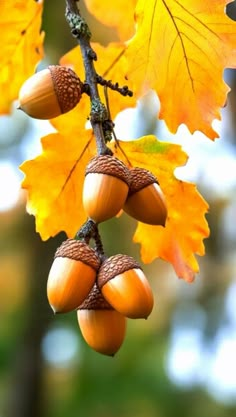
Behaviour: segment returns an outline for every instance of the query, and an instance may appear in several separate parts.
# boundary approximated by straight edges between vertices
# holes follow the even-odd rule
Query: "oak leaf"
[[[186,164],[187,160],[187,155],[183,151],[179,145],[159,141],[153,136],[147,136],[131,142],[119,142],[120,146],[124,153],[122,153],[119,147],[115,147],[115,154],[127,164],[127,158],[132,165],[144,168],[150,170],[156,177],[165,195],[168,209],[168,217],[165,227],[159,226],[152,226],[139,222],[134,235],[134,242],[140,243],[141,247],[141,258],[144,263],[148,263],[159,257],[171,263],[179,277],[191,282],[199,269],[195,254],[204,255],[204,248],[203,239],[209,235],[208,225],[205,216],[208,209],[208,205],[196,188],[194,184],[182,181],[177,179],[174,174],[175,168]]]
[[[95,153],[95,145],[91,130],[83,130],[78,138],[69,134],[65,135],[58,133],[52,133],[42,138],[42,154],[32,160],[29,160],[23,163],[20,168],[25,174],[25,178],[22,183],[22,187],[28,191],[27,211],[35,216],[36,220],[36,230],[40,233],[42,240],[47,240],[49,237],[54,236],[61,231],[65,231],[72,238],[81,225],[86,219],[86,215],[83,209],[82,200],[82,190],[84,178],[85,168],[88,162]]]
[[[224,11],[226,4],[232,0],[213,0],[209,1],[193,0],[151,0],[147,2],[143,0],[139,0],[136,9],[136,18],[137,30],[135,35],[131,40],[125,54],[129,64],[127,76],[135,85],[135,91],[139,97],[149,89],[154,89],[157,93],[160,100],[161,108],[159,118],[164,119],[171,132],[175,133],[180,124],[185,123],[192,133],[198,129],[211,139],[219,137],[212,127],[213,119],[220,119],[220,108],[224,106],[229,88],[222,79],[223,71],[226,67],[236,67],[236,23],[226,16]]]
[[[20,87],[27,78],[32,75],[38,62],[42,59],[43,53],[43,46],[44,33],[40,32],[43,6],[43,2],[37,2],[30,0],[22,0],[16,1],[10,0],[1,2],[0,27],[1,37],[0,60],[1,64],[0,69],[0,114],[5,114],[9,113],[11,106],[13,100],[17,98]]]
[[[112,6],[108,6],[107,2],[103,2],[99,0],[85,0],[86,7],[87,7],[91,14],[95,17],[106,26],[114,27],[118,31],[119,39],[123,41],[129,39],[134,33],[134,11],[137,0],[113,0]]]

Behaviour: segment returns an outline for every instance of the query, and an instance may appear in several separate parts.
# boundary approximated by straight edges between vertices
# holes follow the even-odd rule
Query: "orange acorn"
[[[137,167],[130,169],[130,182],[129,193],[123,209],[128,214],[139,221],[147,224],[164,226],[167,218],[167,209],[165,199],[162,191],[155,176],[149,171],[145,169]]]
[[[113,356],[118,351],[122,344],[126,333],[126,318],[118,312],[114,310],[104,298],[96,285],[96,283],[86,299],[77,311],[77,316],[82,335],[89,346],[96,351],[105,355]]]
[[[83,205],[87,215],[97,223],[102,222],[118,214],[118,213],[122,208],[128,195],[129,185],[129,169],[118,159],[109,155],[100,155],[93,158],[88,165],[86,169],[83,191]]]
[[[102,264],[99,270],[97,278],[98,287],[99,287],[104,297],[112,306],[116,310],[128,318],[147,318],[151,312],[154,304],[153,295],[151,288],[142,270],[137,262],[131,256],[118,254],[106,259]]]
[[[38,119],[48,119],[56,117],[73,109],[80,100],[82,93],[82,83],[74,71],[69,68],[57,65],[50,65],[48,68],[38,72],[25,81],[20,90],[19,95],[19,108],[32,117]]]
[[[57,249],[53,263],[50,270],[47,285],[47,294],[48,300],[52,308],[55,313],[64,313],[76,309],[85,299],[93,286],[96,279],[96,275],[100,265],[100,261],[95,251],[84,242],[72,239],[68,239]]]

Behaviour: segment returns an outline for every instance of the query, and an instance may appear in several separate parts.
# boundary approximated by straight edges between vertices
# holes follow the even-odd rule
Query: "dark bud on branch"
[[[122,95],[124,96],[128,96],[132,97],[133,96],[133,92],[130,90],[129,90],[128,86],[119,87],[119,85],[117,82],[113,84],[111,80],[106,80],[101,76],[97,74],[97,83],[101,84],[99,85],[105,86],[113,90],[118,92]]]

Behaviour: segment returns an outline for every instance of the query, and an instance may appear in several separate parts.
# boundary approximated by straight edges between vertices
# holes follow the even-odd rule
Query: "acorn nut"
[[[89,346],[96,351],[105,355],[113,356],[118,351],[122,344],[126,333],[126,318],[121,314],[112,308],[102,295],[96,284],[95,284],[85,301],[79,307],[77,311],[77,316],[82,335]]]
[[[128,318],[146,318],[150,315],[154,303],[152,291],[148,281],[138,263],[131,257],[127,255],[118,254],[106,259],[101,265],[98,273],[97,280],[98,285],[104,297],[112,306],[116,310]]]
[[[19,108],[32,117],[38,119],[51,119],[67,112],[73,109],[80,100],[82,93],[83,85],[79,78],[71,68],[58,65],[50,65],[48,68],[38,72],[25,81],[20,90],[19,95]]]
[[[167,215],[167,209],[164,195],[155,176],[149,171],[145,169],[137,167],[130,169],[130,182],[129,193],[123,209],[129,215],[141,222],[152,225],[160,225],[165,226]]]
[[[91,159],[86,169],[83,191],[83,205],[87,215],[97,223],[99,223],[109,219],[118,214],[118,213],[122,208],[128,195],[129,185],[129,169],[118,159],[109,155],[100,155]]]
[[[100,261],[94,249],[93,249],[84,242],[72,239],[67,239],[56,251],[53,263],[50,270],[47,283],[47,294],[48,300],[52,308],[55,313],[63,313],[71,311],[77,308],[86,298],[94,284],[96,279],[96,275],[100,265]]]

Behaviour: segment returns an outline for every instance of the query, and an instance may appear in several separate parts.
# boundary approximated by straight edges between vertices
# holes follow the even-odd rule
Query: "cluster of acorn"
[[[126,323],[127,318],[147,318],[153,309],[153,296],[151,288],[139,264],[130,256],[119,254],[101,260],[99,254],[85,242],[74,239],[67,239],[57,250],[49,275],[47,287],[48,301],[55,312],[67,312],[77,309],[78,322],[83,336],[86,341],[94,350],[107,355],[114,355],[120,347],[125,337]],[[86,169],[83,191],[83,204],[88,217],[96,223],[102,222],[118,214],[121,208],[136,219],[149,224],[164,225],[167,214],[164,198],[156,179],[149,171],[137,167],[129,169],[125,164],[115,157],[107,155],[93,157]]]
[[[120,347],[125,337],[126,325],[126,318],[147,318],[152,311],[153,303],[152,291],[146,278],[139,265],[133,258],[126,255],[113,255],[102,262],[94,249],[84,242],[73,239],[68,239],[58,248],[48,277],[47,292],[49,302],[54,311],[64,313],[77,309],[78,322],[83,336],[88,345],[98,352],[108,355],[114,355]]]
[[[89,245],[86,240],[68,239],[57,249],[53,263],[49,273],[47,288],[47,294],[50,305],[55,313],[62,313],[77,310],[79,326],[86,342],[95,350],[103,354],[114,355],[120,347],[125,336],[127,318],[147,318],[153,309],[153,295],[149,284],[140,266],[132,257],[120,254],[105,258]],[[117,215],[121,209],[134,218],[142,222],[153,225],[165,225],[167,214],[165,199],[156,178],[150,171],[137,167],[129,169],[123,162],[111,155],[98,155],[91,160],[86,168],[83,192],[83,205],[89,219],[97,224]],[[49,119],[70,111],[79,101],[83,92],[83,84],[74,72],[67,67],[51,66],[29,78],[22,86],[19,96],[19,108],[26,112],[29,116],[40,119]]]

